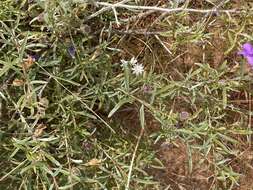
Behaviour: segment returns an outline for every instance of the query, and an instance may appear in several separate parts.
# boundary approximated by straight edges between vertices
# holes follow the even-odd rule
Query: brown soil
[[[164,169],[160,169],[150,168],[147,170],[149,174],[153,175],[154,179],[160,182],[162,189],[166,188],[170,190],[207,190],[216,189],[218,185],[221,190],[228,188],[223,187],[221,183],[217,184],[217,181],[214,181],[214,173],[213,169],[211,165],[211,158],[205,158],[195,151],[191,151],[191,159],[188,152],[187,145],[181,140],[177,139],[170,143],[162,143],[157,154],[158,158],[161,160],[164,165]],[[239,157],[233,160],[230,164],[234,171],[240,174],[239,184],[232,189],[234,190],[253,190],[253,185],[252,181],[253,177],[253,151],[249,149],[244,151]]]
[[[240,184],[238,188],[234,189],[237,190],[251,190],[253,189],[253,185],[252,181],[253,177],[253,151],[249,149],[250,150],[245,150],[243,153],[236,161],[234,168],[238,170],[236,171],[242,174],[241,175],[239,183]]]
[[[158,156],[164,165],[165,167],[163,170],[149,169],[149,171],[154,177],[157,180],[162,184],[163,188],[167,188],[175,190],[206,190],[210,188],[212,184],[212,172],[208,161],[195,151],[192,151],[190,159],[186,144],[178,139],[170,143],[165,143],[167,142],[162,143],[160,147],[158,152]],[[192,167],[190,166],[192,162]]]

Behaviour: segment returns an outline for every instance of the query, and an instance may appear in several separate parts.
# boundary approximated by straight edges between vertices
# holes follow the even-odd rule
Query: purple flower
[[[148,94],[152,93],[153,90],[152,86],[148,85],[144,85],[143,88],[143,92]]]
[[[180,120],[187,120],[189,118],[190,114],[188,112],[184,111],[183,110],[180,114]]]
[[[89,151],[92,150],[93,146],[94,145],[89,142],[84,142],[83,141],[82,146],[85,151]]]
[[[238,54],[243,56],[243,57],[247,59],[248,64],[252,67],[253,67],[253,47],[250,43],[246,43],[242,46],[242,50],[238,52]]]
[[[31,56],[34,61],[38,61],[40,57],[39,55],[33,55]]]
[[[76,50],[74,46],[72,44],[67,50],[69,54],[72,58],[75,58],[75,54]]]

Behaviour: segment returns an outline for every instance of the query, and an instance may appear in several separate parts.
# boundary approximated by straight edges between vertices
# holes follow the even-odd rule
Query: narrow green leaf
[[[132,99],[127,98],[129,99],[124,99],[118,102],[115,106],[110,112],[108,115],[108,119],[109,118],[121,107],[125,104],[129,102],[130,104],[131,100]]]
[[[145,126],[145,116],[144,109],[144,105],[142,105],[140,109],[140,123],[142,128],[146,127]]]
[[[223,104],[223,108],[224,110],[227,106],[227,92],[226,88],[223,88],[222,92]]]

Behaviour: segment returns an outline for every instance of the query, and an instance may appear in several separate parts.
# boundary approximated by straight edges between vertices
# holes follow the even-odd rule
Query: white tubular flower
[[[121,62],[121,67],[125,68],[126,67],[128,66],[128,62],[130,62],[122,59]]]
[[[129,64],[133,66],[137,63],[137,59],[134,57],[133,56],[129,62]]]
[[[144,66],[141,64],[135,64],[132,69],[134,75],[135,74],[137,76],[141,75],[144,71]]]

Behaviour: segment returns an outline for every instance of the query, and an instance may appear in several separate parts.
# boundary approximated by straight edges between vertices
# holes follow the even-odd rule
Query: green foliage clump
[[[214,67],[210,58],[213,54],[205,49],[208,45],[212,44],[216,34],[209,29],[215,27],[216,21],[211,14],[200,18],[196,16],[196,22],[192,23],[189,15],[180,12],[170,15],[165,15],[157,20],[157,28],[165,30],[148,34],[138,29],[138,22],[134,23],[129,22],[133,30],[124,31],[119,29],[124,23],[125,16],[134,16],[126,10],[105,7],[100,13],[99,5],[92,1],[67,0],[21,0],[17,1],[3,0],[0,3],[0,110],[0,141],[0,189],[152,189],[171,188],[166,176],[162,179],[152,174],[151,170],[163,172],[169,169],[160,151],[160,145],[165,143],[176,144],[179,138],[187,147],[187,160],[188,172],[192,175],[195,162],[192,156],[197,152],[200,156],[199,163],[208,162],[208,167],[211,173],[207,180],[212,179],[210,189],[232,189],[240,182],[240,171],[236,170],[234,160],[239,160],[244,148],[250,145],[252,132],[250,120],[252,115],[251,106],[238,104],[239,100],[251,102],[251,74],[245,70],[244,65],[236,66],[238,59],[231,54],[238,42],[252,40],[247,27],[251,25],[252,14],[242,15],[238,18],[230,15],[221,15],[217,24],[229,24],[228,28],[221,32],[222,38],[229,39],[224,46],[225,58]],[[191,46],[203,46],[193,65],[185,66],[185,60],[179,58],[190,51],[184,48]],[[144,71],[139,67],[139,72],[132,72],[136,67],[135,59],[144,65]],[[140,51],[138,44],[127,52],[127,42],[134,46],[137,41],[144,45]],[[140,6],[143,2],[130,2],[130,5]],[[162,40],[171,42],[170,50]],[[209,7],[211,2],[202,5]],[[185,6],[194,6],[187,2]],[[195,58],[192,52],[190,59]]]

